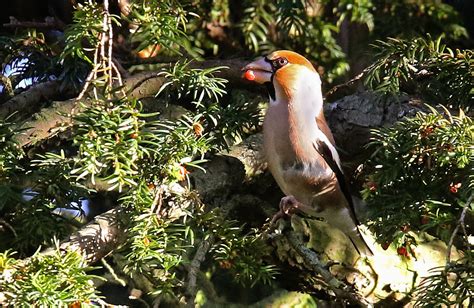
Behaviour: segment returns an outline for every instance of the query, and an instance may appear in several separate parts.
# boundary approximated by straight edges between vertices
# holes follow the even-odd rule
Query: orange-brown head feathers
[[[280,50],[272,53],[266,57],[267,59],[271,61],[275,61],[278,59],[286,59],[287,63],[291,65],[301,65],[315,72],[317,72],[316,71],[310,61],[306,59],[306,58],[295,52],[287,50]]]
[[[294,92],[299,90],[298,86],[304,78],[304,82],[311,82],[311,79],[319,80],[319,76],[310,61],[299,54],[295,52],[287,50],[280,50],[272,53],[265,57],[260,58],[253,62],[245,66],[242,70],[244,71],[243,78],[261,84],[266,84],[271,98],[275,100],[279,92],[287,98],[291,97]]]

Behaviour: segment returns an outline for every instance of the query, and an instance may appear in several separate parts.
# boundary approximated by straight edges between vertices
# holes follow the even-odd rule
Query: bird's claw
[[[286,219],[290,217],[294,214],[302,212],[300,208],[302,205],[294,196],[290,195],[291,196],[286,196],[282,198],[280,202],[279,207],[280,208],[278,212],[274,214],[270,221],[264,225],[263,229],[265,234],[271,234],[274,230],[278,228],[277,223],[281,218]]]
[[[298,202],[294,196],[290,195],[291,196],[286,196],[281,199],[280,204],[280,211],[285,214],[283,215],[290,216],[291,216],[296,213],[299,212],[299,208],[300,202]]]
[[[270,225],[274,225],[279,219],[283,218],[285,219],[291,216],[299,211],[299,207],[297,206],[301,203],[299,203],[294,196],[286,196],[281,199],[279,206],[279,210],[272,218],[270,222]]]

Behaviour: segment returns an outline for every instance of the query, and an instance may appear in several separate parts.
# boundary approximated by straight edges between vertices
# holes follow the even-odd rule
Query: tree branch
[[[326,269],[324,265],[319,259],[318,255],[313,251],[305,246],[305,245],[293,231],[286,231],[285,235],[292,248],[302,257],[306,265],[309,265],[316,273],[320,275],[331,291],[333,291],[336,297],[341,299],[345,299],[354,304],[364,307],[368,307],[372,305],[359,294],[350,287],[335,277]]]
[[[22,147],[29,146],[55,135],[58,131],[62,131],[70,125],[71,121],[70,115],[73,111],[77,112],[78,104],[75,99],[71,99],[60,102],[55,102],[50,106],[42,109],[38,112],[28,121],[21,126],[26,129],[22,134],[18,136],[17,140]],[[44,99],[49,100],[56,98],[62,94],[60,91],[60,81],[49,81],[44,83],[38,84],[14,97],[0,107],[0,118],[5,117],[14,112],[17,111],[30,115]],[[139,99],[147,97],[154,97],[166,79],[162,76],[158,76],[158,72],[146,72],[136,74],[124,80],[124,90],[127,94],[127,97],[133,99]],[[200,62],[193,62],[190,66],[196,68],[206,68],[218,66],[228,66],[229,70],[223,70],[217,74],[220,77],[228,79],[231,83],[240,85],[244,87],[249,86],[249,83],[241,79],[240,69],[246,61],[235,59],[233,60],[212,60]],[[86,106],[91,103],[89,100],[85,99],[80,102]],[[73,92],[69,88],[66,93]]]
[[[47,29],[51,29],[64,30],[65,25],[60,22],[59,22],[53,17],[46,17],[44,22],[26,21],[20,21],[14,17],[10,15],[10,21],[9,23],[5,23],[4,22],[3,27],[8,28],[24,28]]]
[[[124,226],[121,222],[120,217],[124,210],[120,206],[97,216],[89,223],[60,243],[60,249],[66,251],[74,251],[84,256],[85,260],[90,263],[94,263],[105,257],[121,243],[124,241]],[[54,248],[50,248],[43,252],[45,254],[53,253]]]
[[[470,207],[470,205],[474,197],[474,193],[471,193],[470,197],[468,199],[465,204],[464,203],[463,209],[458,220],[455,228],[452,233],[447,246],[446,265],[447,263],[448,265],[451,260],[451,252],[455,236],[456,236],[461,226],[464,228],[464,222],[466,214]]]
[[[21,115],[28,116],[34,113],[38,109],[40,102],[57,99],[62,95],[72,96],[74,94],[70,91],[62,92],[60,86],[61,82],[57,80],[52,81],[48,81],[31,86],[30,88],[13,97],[0,106],[0,119],[4,119],[13,113],[17,112]]]
[[[196,283],[201,263],[204,261],[206,255],[214,242],[215,238],[212,234],[209,238],[203,239],[199,246],[191,263],[188,267],[188,275],[187,284],[186,297],[187,307],[195,307],[195,303],[194,303],[197,291],[197,287]]]

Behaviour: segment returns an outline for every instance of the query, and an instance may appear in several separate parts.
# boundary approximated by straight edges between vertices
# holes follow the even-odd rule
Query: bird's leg
[[[272,218],[270,224],[271,225],[281,218],[284,218],[289,217],[296,213],[301,212],[301,207],[304,207],[304,205],[298,201],[296,199],[294,196],[290,195],[291,196],[286,196],[282,198],[279,205],[280,209]]]
[[[284,213],[286,216],[290,216],[298,212],[300,212],[300,208],[304,205],[303,204],[296,200],[295,196],[289,195],[291,196],[286,196],[282,198],[279,205],[280,209],[280,211]]]

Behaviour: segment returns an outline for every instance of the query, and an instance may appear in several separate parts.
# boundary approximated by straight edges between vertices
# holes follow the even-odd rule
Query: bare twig
[[[0,225],[3,225],[7,227],[12,232],[15,237],[17,237],[17,235],[16,231],[11,224],[10,224],[5,220],[0,218]]]
[[[337,85],[335,86],[325,93],[324,97],[325,96],[326,100],[331,100],[331,96],[332,97],[338,92],[342,89],[346,88],[347,89],[352,87],[366,75],[368,71],[372,69],[373,68],[375,64],[372,64],[367,67],[360,73],[348,81],[342,84]],[[353,92],[355,91],[350,91]]]
[[[325,95],[327,97],[333,95],[342,88],[348,87],[352,86],[355,82],[359,81],[364,75],[366,71],[365,69],[364,71],[360,73],[348,81],[342,84],[337,85],[331,88]]]
[[[153,213],[159,215],[161,211],[161,207],[163,202],[163,196],[164,188],[165,187],[161,186],[157,188],[156,188],[154,193],[155,193],[154,199],[152,203],[151,209],[151,213]]]
[[[448,243],[447,249],[446,264],[450,263],[451,259],[451,252],[453,244],[454,239],[458,232],[460,227],[463,226],[463,230],[464,228],[464,220],[467,212],[474,197],[474,193],[471,193],[470,197],[468,199],[465,204],[464,203],[463,209],[458,220],[455,228],[452,233]]]
[[[195,307],[194,301],[197,293],[197,288],[196,284],[200,266],[204,260],[207,253],[211,247],[215,240],[215,237],[212,235],[207,238],[202,240],[197,250],[191,263],[188,267],[188,274],[186,296],[187,307]]]
[[[111,17],[109,11],[109,0],[103,0],[103,9],[102,30],[99,36],[99,42],[95,49],[94,58],[94,65],[86,79],[82,90],[76,100],[80,100],[87,92],[92,82],[98,78],[99,72],[105,76],[105,87],[107,98],[112,98],[112,92],[114,76],[114,71],[117,75],[117,79],[120,87],[123,84],[118,69],[114,68],[112,51],[113,43],[113,31]],[[98,99],[97,87],[93,87],[94,98]]]
[[[77,97],[76,100],[79,100],[84,96],[88,89],[90,84],[96,75],[96,71],[97,69],[94,64],[94,66],[91,71],[86,78],[85,82],[81,91]],[[96,48],[94,54],[94,63],[97,63],[99,48]],[[95,88],[94,89],[94,97],[98,98],[98,95]]]

